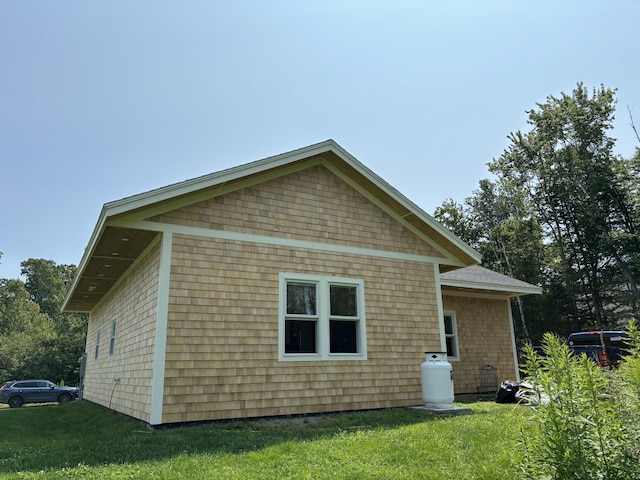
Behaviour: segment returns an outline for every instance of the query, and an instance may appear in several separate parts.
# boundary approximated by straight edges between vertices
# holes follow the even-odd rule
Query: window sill
[[[362,361],[367,360],[367,354],[331,354],[327,355],[315,354],[284,354],[279,357],[279,361],[287,362],[310,361],[354,361],[358,360]]]

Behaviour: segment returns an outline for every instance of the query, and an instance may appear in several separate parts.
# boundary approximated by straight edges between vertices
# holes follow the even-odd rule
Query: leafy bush
[[[531,478],[546,479],[621,479],[640,479],[639,454],[638,450],[639,428],[640,359],[636,323],[632,322],[630,330],[632,339],[636,341],[632,354],[625,359],[617,371],[602,369],[586,356],[576,357],[563,340],[552,334],[545,334],[542,344],[544,355],[539,355],[531,348],[525,346],[525,369],[541,401],[534,411],[532,424],[522,435],[523,459],[522,468]]]

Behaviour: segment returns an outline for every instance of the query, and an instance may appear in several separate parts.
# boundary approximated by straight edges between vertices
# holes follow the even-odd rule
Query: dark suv
[[[629,338],[626,332],[622,331],[584,331],[570,334],[568,338],[568,344],[571,350],[577,355],[584,354],[590,357],[601,366],[606,367],[618,365],[622,359],[622,357],[628,353],[629,343]]]
[[[58,402],[61,404],[68,403],[78,398],[78,389],[73,387],[62,387],[46,380],[13,380],[5,383],[0,389],[0,403],[8,404],[12,408],[16,408],[21,406],[26,403]]]

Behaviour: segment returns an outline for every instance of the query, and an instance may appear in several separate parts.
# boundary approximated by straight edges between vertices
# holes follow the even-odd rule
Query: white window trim
[[[279,361],[300,361],[367,360],[367,350],[366,327],[364,297],[364,280],[358,279],[301,274],[293,273],[279,273],[279,328],[278,355]],[[285,353],[285,325],[287,301],[286,297],[287,283],[292,281],[318,284],[317,303],[317,339],[318,353]],[[344,353],[334,354],[330,353],[330,316],[328,299],[329,295],[329,286],[336,283],[357,286],[358,327],[358,353]]]
[[[110,338],[109,349],[109,357],[113,357],[115,354],[116,331],[117,325],[117,317],[113,317],[112,319],[111,326]]]
[[[455,341],[454,345],[455,347],[455,351],[453,356],[447,356],[448,360],[460,361],[459,342],[459,338],[457,330],[457,320],[455,311],[444,311],[443,314],[445,316],[450,316],[452,320],[452,325],[453,333],[449,335],[446,332],[446,326],[443,318],[443,326],[445,338],[453,337]]]
[[[96,334],[96,342],[94,354],[94,360],[98,360],[99,356],[100,342],[100,338],[101,332],[99,329]]]

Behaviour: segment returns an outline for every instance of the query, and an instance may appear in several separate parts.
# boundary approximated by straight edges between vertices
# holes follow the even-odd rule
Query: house
[[[82,397],[153,425],[185,422],[421,405],[420,365],[426,352],[448,352],[454,370],[456,394],[477,392],[480,368],[490,364],[502,378],[518,378],[509,297],[540,292],[539,288],[478,267],[479,255],[332,140],[106,204],[102,210],[62,309],[89,313]]]

